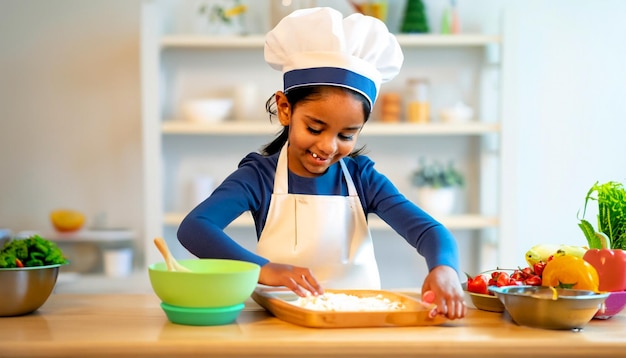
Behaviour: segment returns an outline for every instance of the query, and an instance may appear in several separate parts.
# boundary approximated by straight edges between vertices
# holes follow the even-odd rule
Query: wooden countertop
[[[581,332],[544,330],[518,326],[511,321],[508,315],[470,309],[466,319],[450,322],[442,326],[426,327],[335,329],[304,328],[281,321],[267,313],[251,300],[234,324],[222,326],[200,327],[171,324],[160,309],[158,298],[152,294],[53,294],[39,310],[32,314],[19,317],[0,317],[0,357],[85,357],[104,356],[108,357],[151,356],[246,356],[263,357],[296,356],[300,357],[329,356],[371,357],[376,356],[426,356],[449,357],[470,356],[491,357],[526,357],[530,356],[551,357],[583,357],[624,356],[626,349],[626,315],[623,313],[608,320],[592,320]]]

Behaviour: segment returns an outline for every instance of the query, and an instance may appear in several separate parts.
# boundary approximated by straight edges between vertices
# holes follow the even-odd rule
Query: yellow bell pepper
[[[547,263],[542,274],[542,285],[545,286],[560,288],[569,288],[594,291],[598,293],[599,283],[599,277],[596,269],[590,264],[583,259],[572,255],[564,255],[555,257]]]

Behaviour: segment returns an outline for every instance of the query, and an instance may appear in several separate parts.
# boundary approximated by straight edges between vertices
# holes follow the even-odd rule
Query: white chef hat
[[[264,52],[266,62],[273,68],[283,72],[284,92],[297,87],[312,85],[331,85],[349,88],[361,93],[369,100],[372,108],[378,94],[381,84],[394,78],[400,70],[404,57],[395,36],[389,32],[385,24],[376,18],[356,13],[345,18],[339,11],[326,7],[297,10],[284,18],[266,36]]]

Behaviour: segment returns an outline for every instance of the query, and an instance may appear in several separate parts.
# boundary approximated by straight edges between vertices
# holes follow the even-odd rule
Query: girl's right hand
[[[304,298],[307,294],[305,290],[310,292],[313,295],[320,295],[324,293],[322,288],[308,268],[270,262],[261,267],[259,279],[258,283],[269,286],[284,286],[292,290],[297,295]]]

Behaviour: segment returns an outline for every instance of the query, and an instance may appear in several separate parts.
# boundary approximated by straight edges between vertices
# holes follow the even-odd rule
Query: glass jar
[[[407,121],[413,123],[426,123],[429,121],[430,113],[429,90],[430,85],[428,79],[420,78],[412,78],[407,81],[407,97],[406,101],[407,105],[406,113]]]

